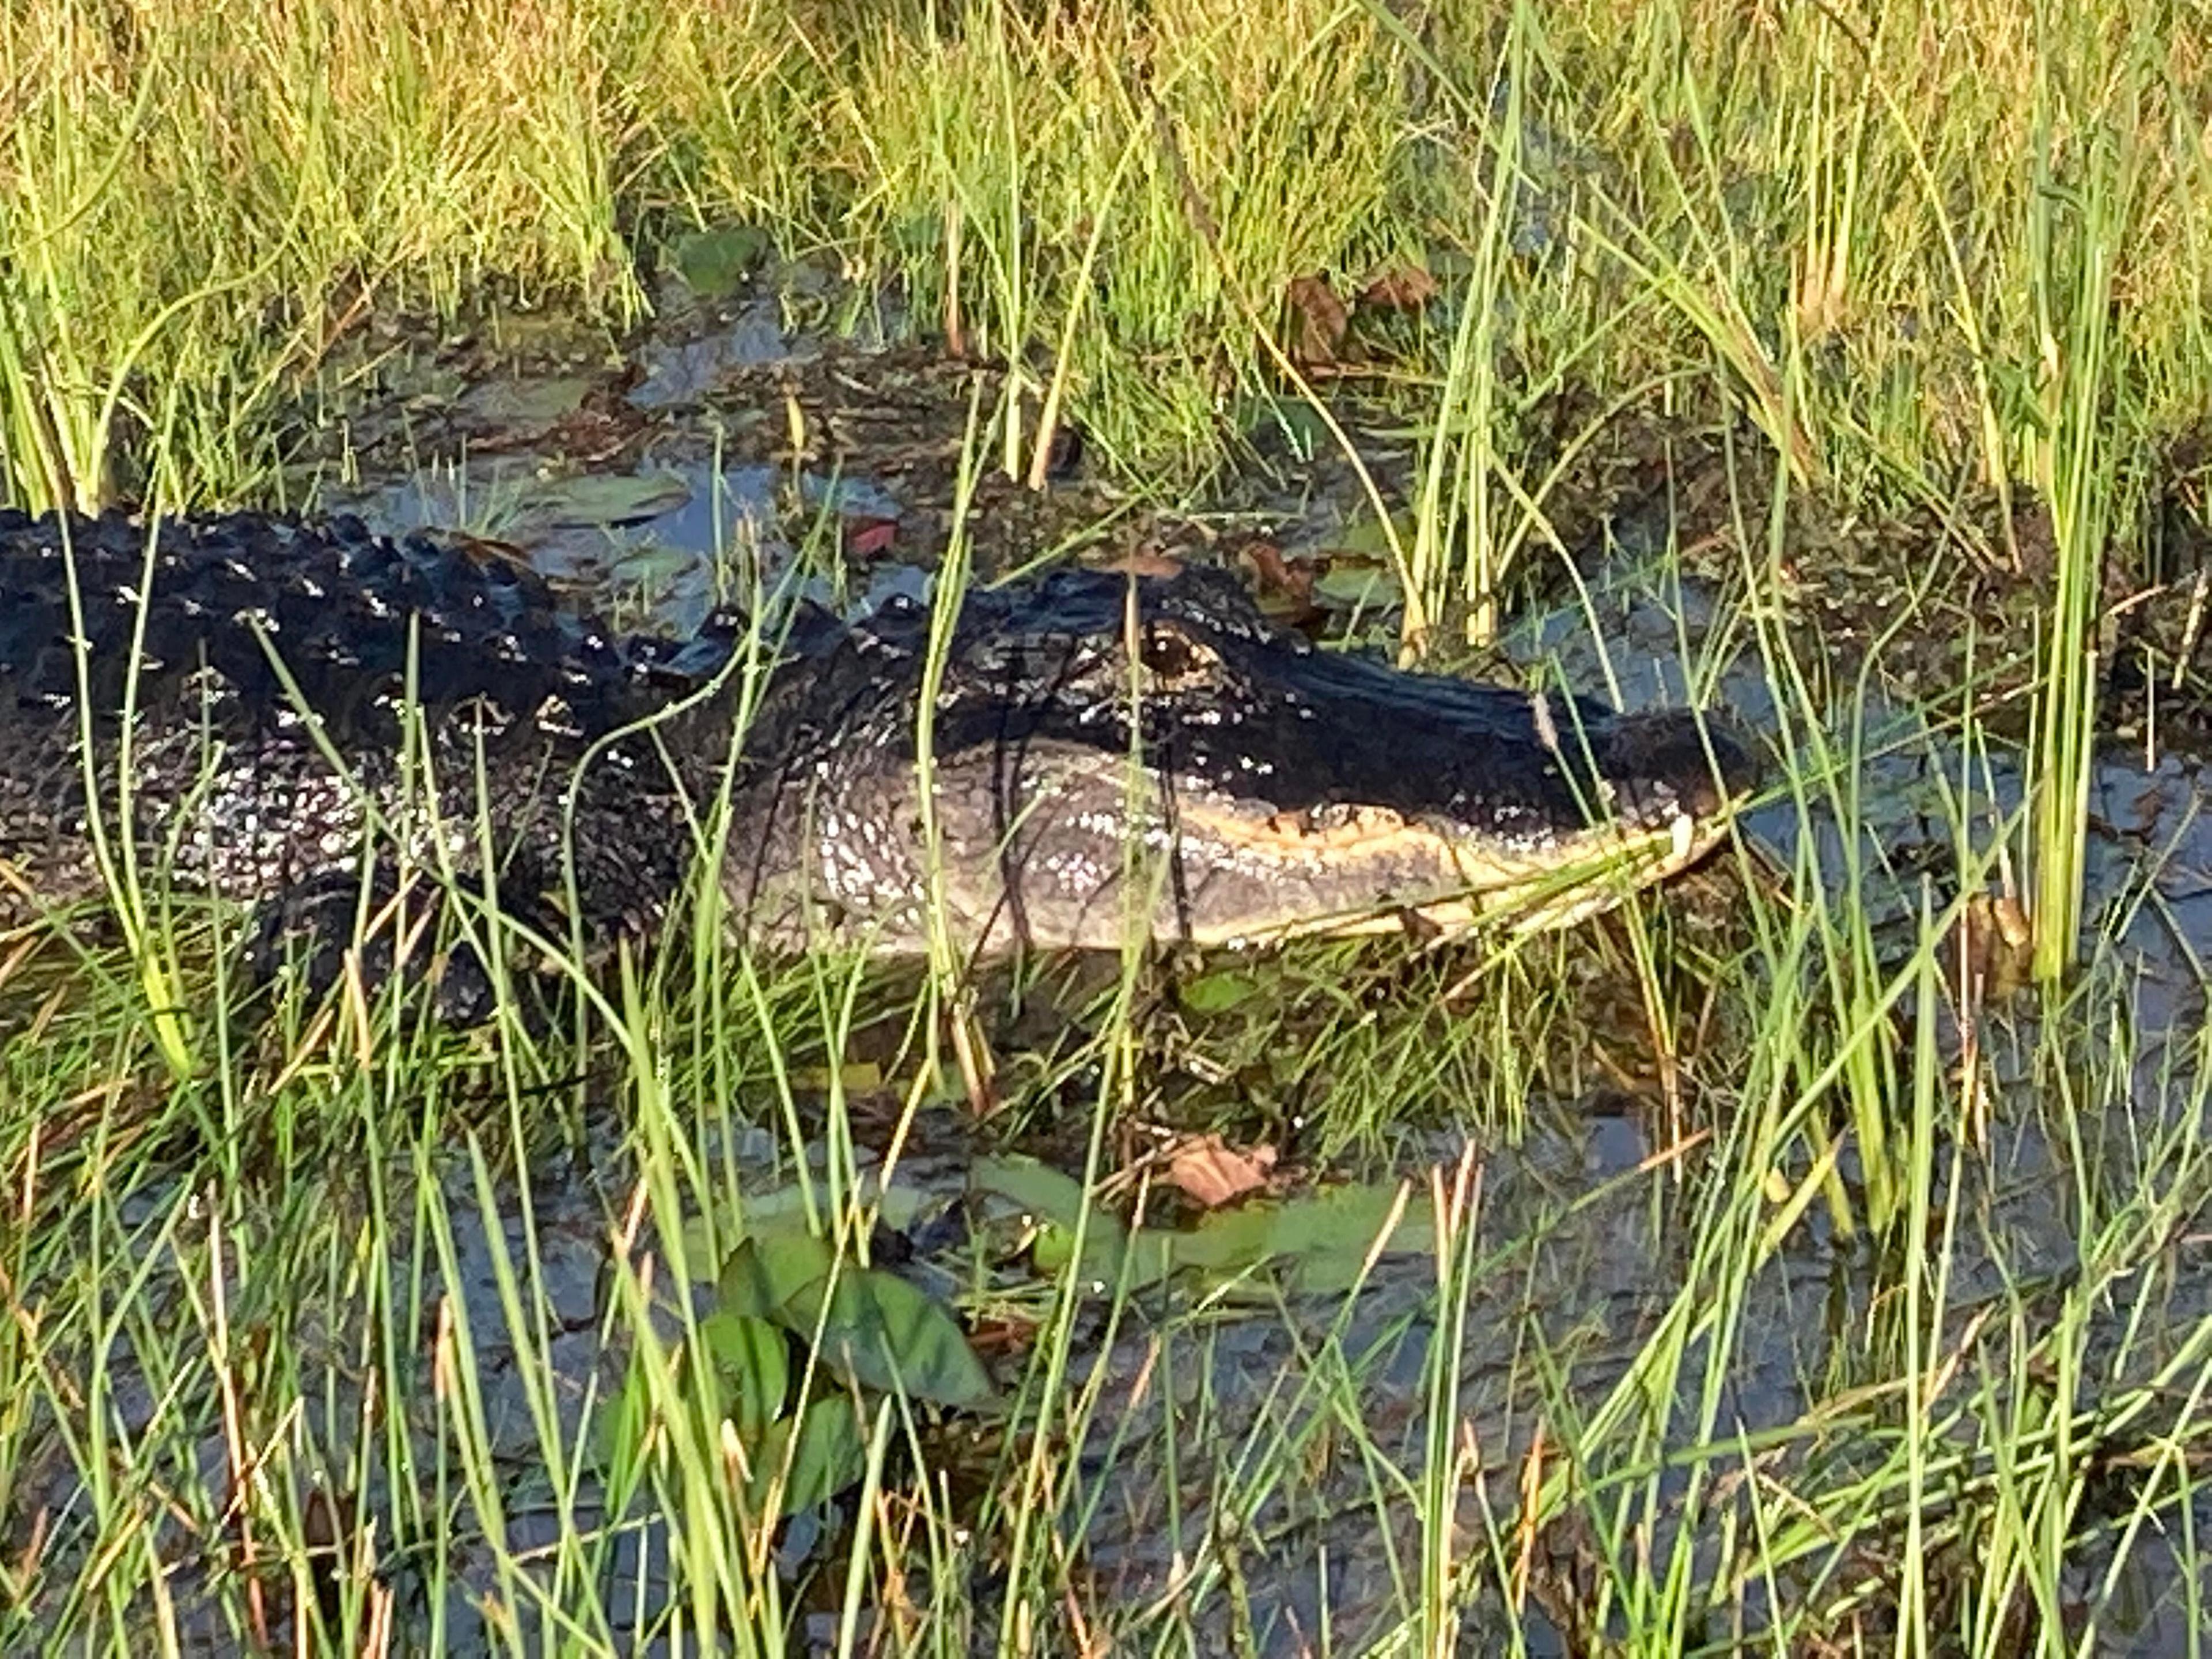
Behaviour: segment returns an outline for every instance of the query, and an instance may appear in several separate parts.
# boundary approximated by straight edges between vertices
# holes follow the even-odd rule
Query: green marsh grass
[[[2109,548],[2140,485],[2124,423],[2139,417],[2120,393],[2111,313],[2118,243],[2135,212],[2130,198],[2143,185],[2132,135],[2124,125],[2092,131],[2076,145],[2085,152],[2068,179],[2055,170],[2053,125],[2063,94],[2050,70],[2039,91],[2037,191],[2028,222],[2036,257],[2035,318],[2042,349],[2039,408],[2027,436],[2033,481],[2047,507],[2057,566],[2035,743],[2039,789],[2032,834],[2039,975],[2052,978],[2072,963],[2076,950],[2095,728],[2098,653],[2096,628]],[[2088,94],[2132,100],[2142,76]]]
[[[9,466],[22,498],[94,500],[158,482],[179,501],[267,494],[293,393],[370,308],[453,313],[484,294],[594,306],[618,324],[639,314],[659,239],[686,224],[743,222],[848,272],[899,279],[918,319],[954,319],[973,349],[1023,367],[1032,419],[1049,386],[1107,455],[1152,479],[1212,463],[1236,441],[1233,412],[1273,393],[1274,311],[1293,278],[1320,272],[1347,296],[1392,267],[1431,266],[1445,286],[1431,368],[1453,361],[1518,394],[1550,379],[1599,406],[1635,388],[1751,420],[1809,481],[1882,497],[1960,470],[2042,487],[2018,444],[2044,398],[2052,191],[2100,213],[2118,307],[2112,349],[2148,435],[2185,433],[2201,399],[2203,163],[2187,113],[2202,75],[2185,29],[1966,3],[1911,20],[1875,9],[1737,19],[1712,5],[1444,6],[1414,29],[1382,9],[1308,0],[1267,18],[1214,0],[1041,15],[997,2],[846,10],[536,0],[529,5],[139,9],[38,0],[5,19],[10,151],[0,183],[0,244],[8,249]],[[1440,411],[1493,459],[1492,489],[1520,476],[1532,442],[1492,393],[1485,409]],[[2081,170],[2129,152],[2138,184],[2116,194]],[[1006,432],[1002,465],[1026,471],[1028,422]],[[190,419],[147,437],[173,387]]]
[[[1343,295],[1406,264],[1443,284],[1408,352],[1364,378],[1420,436],[1405,586],[1440,623],[1487,630],[1511,572],[1557,559],[1561,455],[1634,418],[1717,428],[1729,440],[1735,595],[1773,713],[1781,856],[1741,860],[1738,937],[1694,941],[1660,897],[1562,939],[1410,968],[1385,945],[1271,957],[1185,1044],[1232,1114],[1267,1059],[1311,1158],[1413,1177],[1405,1201],[1434,1214],[1433,1266],[1380,1261],[1334,1298],[1276,1297],[1262,1281],[1099,1287],[983,1240],[929,1267],[945,1306],[1018,1339],[998,1363],[1006,1414],[951,1468],[930,1409],[890,1393],[859,1407],[862,1469],[809,1584],[788,1578],[709,1402],[714,1269],[764,1194],[788,1191],[853,1271],[872,1267],[884,1101],[902,1157],[984,1072],[947,1084],[941,1040],[987,1041],[996,1009],[941,972],[916,993],[837,961],[757,962],[701,922],[654,962],[561,970],[594,987],[567,1031],[430,1032],[385,999],[247,1020],[182,910],[141,903],[137,948],[3,956],[11,1038],[0,1061],[2,1646],[630,1650],[639,1638],[781,1652],[800,1620],[837,1651],[1449,1651],[1462,1640],[1519,1652],[1555,1627],[1612,1651],[2082,1652],[2128,1639],[2129,1595],[2167,1583],[2196,1631],[2212,1328],[2191,1253],[2211,1189],[2201,1041],[2148,1022],[2166,991],[2123,937],[2167,902],[2147,874],[2104,916],[2081,915],[2100,568],[2204,406],[2207,225],[2200,16],[1957,5],[1759,12],[1705,3],[1253,9],[1212,0],[1036,9],[451,4],[126,7],[26,0],[0,15],[0,455],[18,504],[273,500],[295,409],[344,391],[337,355],[365,315],[554,302],[636,319],[661,238],[734,220],[908,297],[912,314],[1012,365],[1019,407],[974,454],[1030,473],[1063,419],[1140,487],[1170,491],[1241,453],[1304,381],[1277,312],[1291,281],[1320,272]],[[1879,514],[1991,492],[1935,558],[2010,567],[2034,505],[2057,546],[2035,735],[2019,786],[1973,671],[1899,710],[1881,636],[1814,656],[1790,611],[1800,507]],[[1163,1016],[1134,957],[1051,1054],[989,1073],[1006,1123],[1058,1131],[1093,1189],[1127,1120],[1164,1103]],[[1575,976],[1602,957],[1633,987],[1668,1081],[1638,1158],[1588,1171],[1579,1096],[1620,1033],[1590,1013]],[[1953,973],[1972,896],[2027,885],[2050,975],[2026,1008],[1975,1007]],[[1927,757],[1948,884],[1923,887],[1891,856],[1884,763]],[[551,952],[477,919],[495,966]]]
[[[1660,897],[1572,934],[1431,964],[1339,945],[1233,966],[1259,987],[1196,1033],[1221,1061],[1301,1031],[1306,1136],[1339,1166],[1409,1175],[1401,1202],[1434,1226],[1429,1258],[1370,1258],[1338,1291],[1286,1297],[1261,1270],[1165,1285],[1091,1279],[1079,1209],[1065,1269],[1038,1270],[985,1231],[922,1269],[946,1307],[1024,1334],[1000,1364],[1004,1415],[963,1428],[895,1395],[861,1402],[855,1479],[806,1580],[786,1577],[779,1516],[747,1498],[740,1439],[714,1414],[715,1267],[790,1206],[860,1273],[889,1196],[860,1149],[936,1154],[967,1090],[935,1056],[942,998],[834,959],[753,961],[706,922],[653,962],[568,970],[592,986],[574,1033],[426,1030],[394,999],[364,1000],[332,1042],[212,1011],[203,1062],[180,1073],[161,1060],[134,975],[96,977],[7,1051],[9,1184],[7,1415],[13,1647],[42,1632],[78,1641],[629,1650],[639,1637],[778,1652],[803,1619],[839,1651],[1265,1650],[1293,1639],[1362,1653],[1522,1648],[1546,1623],[1637,1653],[1856,1640],[1905,1651],[2007,1652],[2023,1620],[2081,1632],[2124,1618],[2131,1571],[2188,1526],[2212,1373],[2212,1318],[2176,1244],[2212,1197],[2201,1042],[2135,1030],[2140,967],[2107,942],[2029,1019],[1984,1010],[1978,1051],[1960,1051],[1948,1020],[1958,912],[1868,856],[1875,803],[1853,783],[1917,747],[1936,757],[1968,889],[2011,833],[1982,801],[1975,728],[1929,717],[1877,733],[1870,700],[1826,707],[1827,677],[1772,629],[1756,636],[1783,703],[1795,856],[1744,868],[1736,941],[1688,949]],[[1162,1083],[1141,959],[1133,952],[1048,1067],[995,1073],[1008,1120],[1040,1127],[1094,1192]],[[1649,1021],[1674,1048],[1675,1104],[1642,1119],[1643,1156],[1587,1176],[1573,1058],[1618,1040],[1568,988],[1580,966],[1608,957],[1648,1007],[1711,1004],[1697,1019]]]

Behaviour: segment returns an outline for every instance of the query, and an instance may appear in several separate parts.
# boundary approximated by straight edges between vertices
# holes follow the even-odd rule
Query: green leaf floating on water
[[[901,1389],[909,1397],[952,1407],[974,1408],[991,1403],[996,1392],[959,1324],[944,1308],[908,1281],[882,1269],[847,1270],[832,1283],[821,1340],[829,1358],[839,1362],[862,1386],[886,1392]]]
[[[801,1229],[759,1232],[742,1243],[726,1262],[719,1281],[720,1311],[762,1317],[818,1346],[823,1363],[833,1374],[878,1392],[902,1391],[908,1398],[954,1407],[980,1407],[996,1398],[988,1374],[953,1315],[922,1291],[890,1271],[838,1262],[830,1245]]]
[[[1030,1157],[982,1157],[972,1168],[969,1185],[976,1190],[1006,1198],[1028,1211],[1036,1221],[1073,1229],[1081,1217],[1085,1200],[1085,1188],[1079,1181]],[[1101,1211],[1092,1218],[1118,1227],[1119,1224]]]
[[[769,1318],[793,1329],[786,1311],[805,1286],[826,1277],[836,1262],[834,1249],[800,1224],[757,1228],[739,1243],[725,1262],[717,1284],[719,1310]],[[811,1339],[811,1326],[799,1334]]]
[[[1210,1213],[1188,1232],[1170,1232],[1179,1267],[1226,1276],[1265,1265],[1282,1276],[1286,1289],[1308,1294],[1346,1291],[1358,1282],[1370,1255],[1428,1254],[1434,1247],[1433,1216],[1425,1194],[1411,1192],[1394,1225],[1391,1218],[1399,1203],[1399,1187],[1394,1184],[1349,1184],[1279,1200],[1264,1200]],[[1390,1232],[1376,1250],[1386,1225]]]
[[[715,1373],[724,1396],[720,1414],[729,1419],[747,1447],[757,1445],[783,1412],[791,1383],[791,1363],[787,1335],[781,1328],[762,1316],[719,1310],[700,1321],[700,1335],[714,1358]]]
[[[854,1401],[843,1394],[829,1394],[813,1399],[797,1417],[776,1421],[758,1443],[752,1459],[751,1498],[757,1509],[765,1510],[774,1480],[785,1476],[778,1511],[787,1516],[810,1510],[859,1482],[866,1473],[868,1444]]]
[[[1434,1247],[1433,1219],[1428,1200],[1417,1190],[1409,1194],[1401,1214],[1397,1183],[1343,1185],[1284,1198],[1261,1200],[1209,1213],[1189,1229],[1141,1227],[1134,1231],[1099,1208],[1091,1211],[1079,1279],[1103,1291],[1123,1284],[1142,1289],[1182,1272],[1216,1283],[1266,1268],[1288,1291],[1303,1294],[1341,1291],[1357,1284],[1370,1255],[1428,1254]],[[1038,1230],[1031,1256],[1040,1273],[1058,1273],[1073,1259],[1073,1242],[1084,1201],[1081,1183],[1030,1158],[1003,1158],[981,1160],[970,1179],[975,1188],[1021,1204]]]
[[[808,1232],[810,1216],[826,1201],[818,1184],[812,1194],[796,1182],[744,1195],[733,1231],[726,1217],[711,1229],[699,1215],[687,1216],[684,1226],[684,1246],[693,1261],[726,1261],[720,1252],[730,1248],[732,1239]],[[940,1200],[921,1188],[898,1184],[883,1189],[872,1176],[865,1180],[859,1195],[881,1226],[902,1231],[913,1226]]]
[[[988,1406],[996,1399],[989,1376],[951,1311],[898,1275],[843,1261],[794,1213],[763,1225],[775,1206],[763,1206],[748,1213],[749,1233],[726,1260],[717,1278],[715,1306],[697,1322],[696,1340],[712,1364],[705,1387],[694,1390],[689,1369],[677,1371],[687,1431],[732,1436],[744,1449],[754,1513],[787,1516],[814,1508],[865,1477],[869,1453],[862,1403],[896,1389],[910,1399],[964,1409]],[[631,1494],[643,1478],[657,1411],[647,1365],[634,1352],[628,1378],[600,1425],[613,1492]],[[792,1336],[818,1346],[819,1362],[803,1395]]]
[[[1368,611],[1394,608],[1402,602],[1402,590],[1395,573],[1386,566],[1349,561],[1334,562],[1316,578],[1313,591],[1316,601],[1334,608]]]
[[[641,523],[685,506],[692,496],[692,486],[683,478],[670,473],[650,471],[635,474],[586,474],[534,483],[515,504],[504,526],[508,534],[523,538],[562,529],[590,528]]]
[[[480,384],[465,393],[462,400],[471,414],[482,419],[523,428],[545,425],[576,410],[598,382],[586,374],[552,377],[503,379]]]
[[[1176,993],[1182,1007],[1200,1014],[1224,1012],[1243,1004],[1267,989],[1259,975],[1242,968],[1217,969],[1184,982]]]
[[[699,231],[677,237],[665,252],[665,261],[693,293],[705,298],[720,298],[735,292],[773,247],[766,231],[741,224]]]
[[[979,1159],[970,1174],[970,1188],[1008,1200],[1023,1208],[1036,1230],[1030,1256],[1039,1273],[1058,1273],[1074,1259],[1079,1224],[1084,1220],[1085,1196],[1082,1182],[1033,1158],[1014,1156]],[[1121,1282],[1130,1231],[1120,1219],[1101,1207],[1091,1208],[1084,1236],[1082,1263],[1076,1274],[1080,1283],[1099,1289],[1109,1289]],[[1155,1281],[1173,1269],[1165,1257],[1154,1251],[1148,1274],[1132,1262],[1132,1288]]]

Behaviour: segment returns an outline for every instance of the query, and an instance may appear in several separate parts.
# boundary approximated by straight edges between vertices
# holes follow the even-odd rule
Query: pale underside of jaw
[[[1199,945],[1250,945],[1296,937],[1353,937],[1417,929],[1448,935],[1488,925],[1526,933],[1569,927],[1613,908],[1632,893],[1689,869],[1711,851],[1727,830],[1727,814],[1702,820],[1678,813],[1663,827],[1644,829],[1602,826],[1559,836],[1540,848],[1518,854],[1458,841],[1386,813],[1376,818],[1292,837],[1267,831],[1285,884],[1285,903],[1275,915],[1210,920],[1196,915],[1184,920],[1183,935]],[[1326,908],[1297,906],[1297,882],[1314,870],[1316,854],[1327,864],[1329,886],[1347,890],[1358,882],[1346,864],[1404,872],[1426,871],[1364,902]],[[1264,844],[1256,837],[1245,844],[1255,853]]]
[[[1510,832],[1415,817],[1376,805],[1325,805],[1297,811],[1273,810],[1224,791],[1187,787],[1165,799],[1141,772],[1104,785],[1090,775],[1030,786],[1025,809],[1012,824],[981,823],[965,793],[939,778],[947,815],[933,880],[926,848],[907,892],[845,895],[845,920],[835,931],[879,951],[902,952],[933,932],[927,914],[933,894],[945,904],[942,930],[965,949],[1102,947],[1147,939],[1250,947],[1295,937],[1350,937],[1407,931],[1433,938],[1483,927],[1526,933],[1577,924],[1696,864],[1722,839],[1735,809],[1698,817],[1678,811],[1659,824],[1607,822],[1577,829]]]

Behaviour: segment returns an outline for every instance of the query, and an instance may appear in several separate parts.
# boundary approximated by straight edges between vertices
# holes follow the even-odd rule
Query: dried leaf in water
[[[1357,300],[1361,307],[1375,309],[1406,311],[1418,310],[1437,295],[1440,287],[1430,271],[1415,264],[1401,264],[1384,269],[1361,290]]]
[[[1293,279],[1289,289],[1290,312],[1286,343],[1288,354],[1295,363],[1308,368],[1333,366],[1342,361],[1342,351],[1350,322],[1349,310],[1322,276],[1316,275]]]
[[[1231,1147],[1218,1132],[1183,1138],[1170,1147],[1165,1156],[1165,1180],[1204,1207],[1215,1208],[1266,1187],[1278,1159],[1277,1149],[1265,1145],[1245,1150]]]

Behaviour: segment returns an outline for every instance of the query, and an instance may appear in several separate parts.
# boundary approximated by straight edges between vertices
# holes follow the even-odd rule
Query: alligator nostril
[[[1763,764],[1743,735],[1724,721],[1708,721],[1706,731],[1712,765],[1717,766],[1720,793],[1730,799],[1745,794],[1759,787],[1765,771]],[[1709,765],[1706,775],[1709,785],[1713,778],[1712,766]]]
[[[1680,810],[1678,819],[1684,814],[1692,818],[1711,817],[1720,811],[1729,797],[1716,785],[1709,771],[1705,776],[1685,779],[1674,786],[1674,791]]]
[[[1670,801],[1693,817],[1711,817],[1758,782],[1761,769],[1746,744],[1723,723],[1711,720],[1702,724],[1691,710],[1672,710],[1622,716],[1612,727],[1598,758],[1601,773],[1616,782],[1629,799],[1643,803]]]

